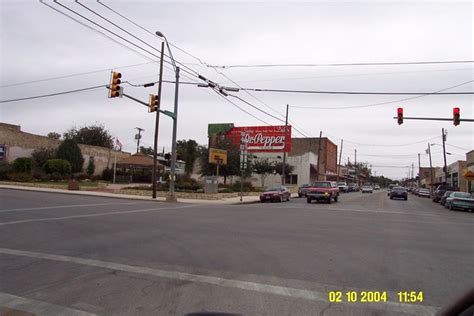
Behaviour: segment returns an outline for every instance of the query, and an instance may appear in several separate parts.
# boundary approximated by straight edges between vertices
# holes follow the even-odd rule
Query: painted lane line
[[[187,206],[169,207],[157,208],[143,209],[123,211],[113,212],[98,213],[82,215],[76,215],[59,217],[35,219],[21,220],[6,222],[0,222],[0,226],[4,226],[8,225],[28,223],[34,222],[53,221],[73,219],[82,218],[93,217],[113,215],[129,214],[136,213],[140,213],[156,211],[161,210],[168,210],[188,208],[194,207],[194,205],[185,205]]]
[[[0,305],[8,308],[16,310],[23,311],[37,315],[57,315],[80,316],[96,316],[96,314],[86,312],[57,305],[35,300],[22,297],[0,292]]]
[[[12,212],[25,211],[46,210],[51,209],[69,208],[92,207],[96,206],[117,205],[131,205],[135,204],[150,203],[148,202],[145,201],[141,202],[136,202],[120,203],[114,202],[116,203],[99,203],[93,204],[65,205],[52,206],[40,207],[26,208],[8,209],[0,210],[0,213]]]
[[[273,285],[232,279],[227,279],[213,276],[201,275],[143,267],[129,265],[92,259],[42,253],[11,249],[4,248],[0,248],[0,254],[18,256],[84,265],[88,266],[132,273],[147,275],[169,279],[201,283],[229,288],[233,288],[299,299],[328,303],[327,297],[328,293],[324,292]],[[417,315],[433,315],[438,311],[438,307],[414,304],[408,304],[392,302],[384,303],[341,303],[352,307],[356,306],[362,308],[370,308],[387,311],[392,311]]]

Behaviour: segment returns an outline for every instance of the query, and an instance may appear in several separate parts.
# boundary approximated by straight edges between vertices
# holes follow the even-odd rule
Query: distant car
[[[421,197],[426,197],[430,198],[431,196],[431,194],[430,189],[426,188],[420,188],[417,195]]]
[[[356,187],[355,184],[348,184],[348,192],[352,192],[356,191]]]
[[[419,190],[419,188],[416,188],[412,190],[412,193],[417,196],[418,196]]]
[[[454,192],[452,191],[446,191],[443,196],[442,196],[440,201],[440,205],[443,205],[444,207],[447,197],[449,197],[450,194]]]
[[[362,186],[362,193],[373,193],[373,189],[372,186],[371,186],[366,185]]]
[[[312,203],[313,200],[320,201],[326,201],[327,203],[331,203],[331,201],[338,202],[339,194],[339,189],[336,183],[328,181],[317,181],[312,184],[308,189],[306,196],[307,200],[307,203]]]
[[[462,209],[470,211],[474,211],[474,200],[473,196],[469,193],[463,192],[452,192],[446,199],[445,204],[445,208],[447,208],[451,210],[458,209]]]
[[[349,190],[349,188],[346,182],[338,182],[337,185],[339,189],[340,192],[348,192]]]
[[[401,187],[393,187],[390,194],[390,199],[398,198],[402,198],[405,200],[407,200],[408,196],[407,190],[405,188]]]
[[[310,187],[310,184],[302,184],[298,189],[298,197],[304,197],[302,196],[306,197],[306,193],[308,192],[308,188]]]
[[[454,188],[448,185],[439,185],[435,190],[433,194],[433,202],[440,202],[441,199],[446,191],[452,191],[452,192],[456,191]]]
[[[273,202],[274,201],[281,202],[290,200],[290,195],[291,195],[287,188],[283,186],[275,186],[267,188],[264,192],[263,191],[260,195],[260,201],[263,203],[267,201]]]
[[[380,190],[380,186],[379,185],[375,185],[374,188],[374,190]]]
[[[387,195],[388,196],[390,196],[391,189],[396,186],[395,184],[391,184],[388,186]]]

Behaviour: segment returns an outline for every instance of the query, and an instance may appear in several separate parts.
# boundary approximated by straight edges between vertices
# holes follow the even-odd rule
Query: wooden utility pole
[[[444,165],[443,169],[444,173],[444,182],[447,183],[447,171],[448,173],[447,167],[447,163],[446,154],[445,145],[447,134],[444,129],[443,127],[442,130],[442,135],[443,147]]]
[[[287,104],[286,108],[286,112],[285,127],[284,131],[285,139],[284,137],[283,156],[282,175],[281,184],[284,185],[285,185],[286,179],[286,150],[287,134],[288,118],[289,104]]]
[[[421,187],[421,166],[420,157],[420,153],[418,153],[418,165],[419,169],[418,174],[418,188]]]
[[[433,190],[434,178],[433,174],[432,161],[430,145],[430,143],[428,143],[428,149],[430,165],[431,184],[431,193]]]
[[[320,173],[320,155],[321,151],[322,131],[320,131],[320,134],[318,144],[318,149],[317,166],[317,176],[316,180],[319,181]]]
[[[340,173],[341,166],[342,160],[341,162],[342,158],[342,154],[343,144],[343,139],[341,139],[341,146],[339,156],[339,162],[337,176],[337,180],[339,183]]]
[[[138,130],[138,134],[135,135],[135,136],[137,140],[137,149],[136,151],[138,154],[140,145],[141,133],[142,131],[146,131],[145,130],[139,127],[134,128]]]

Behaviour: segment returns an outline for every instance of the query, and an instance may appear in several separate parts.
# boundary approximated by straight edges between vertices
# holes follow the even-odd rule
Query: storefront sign
[[[227,165],[227,151],[225,150],[218,149],[214,148],[210,148],[209,151],[209,163],[224,165]]]
[[[291,126],[287,126],[286,135],[285,134],[285,126],[253,126],[251,127],[235,127],[229,130],[226,134],[226,138],[231,140],[235,145],[240,147],[241,143],[246,143],[248,152],[291,152]]]

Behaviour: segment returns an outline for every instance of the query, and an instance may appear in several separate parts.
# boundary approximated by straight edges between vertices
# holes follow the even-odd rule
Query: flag
[[[121,142],[120,142],[118,138],[116,138],[116,145],[119,149],[120,150],[121,150],[123,146]]]

